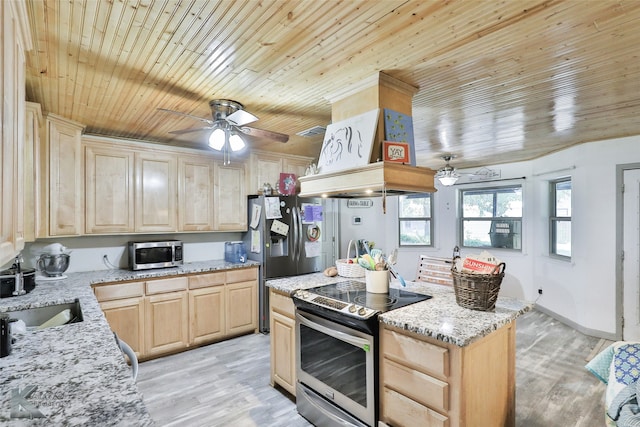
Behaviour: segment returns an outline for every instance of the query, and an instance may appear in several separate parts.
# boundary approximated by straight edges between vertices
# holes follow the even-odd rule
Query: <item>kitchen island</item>
[[[234,269],[257,265],[256,263],[234,264],[221,261],[187,263],[177,268],[136,272],[118,269],[92,272],[68,273],[64,279],[53,281],[36,281],[36,288],[31,292],[21,296],[0,299],[0,313],[80,301],[83,321],[35,331],[28,331],[14,334],[13,352],[8,356],[0,359],[0,388],[2,395],[0,402],[0,425],[85,425],[114,426],[129,425],[144,426],[153,424],[135,382],[91,287],[96,284],[161,278]],[[11,411],[18,399],[12,397],[14,391],[41,413],[42,417],[29,420],[12,415]],[[38,387],[27,397],[28,387]],[[27,416],[31,411],[20,411],[20,415]]]
[[[440,426],[483,426],[490,425],[513,426],[515,422],[515,319],[532,308],[532,304],[499,296],[495,311],[485,312],[466,309],[456,305],[453,287],[417,282],[407,282],[407,290],[432,295],[431,299],[383,313],[379,316],[380,328],[379,338],[380,400],[379,417],[382,422],[392,426],[413,425]],[[288,390],[295,385],[295,353],[290,349],[295,347],[295,323],[290,295],[296,290],[349,280],[341,277],[326,278],[321,273],[267,281],[272,301],[272,366],[272,382]],[[401,287],[398,282],[393,281],[391,287]],[[290,329],[290,335],[286,340],[283,336]]]

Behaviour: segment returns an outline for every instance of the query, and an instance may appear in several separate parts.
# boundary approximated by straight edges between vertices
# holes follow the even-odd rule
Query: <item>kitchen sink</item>
[[[10,318],[24,321],[28,329],[36,328],[58,315],[68,309],[70,313],[70,320],[64,324],[76,323],[83,321],[82,313],[79,300],[76,299],[74,302],[27,309],[7,312]],[[55,322],[58,323],[50,326],[56,326],[61,322]]]

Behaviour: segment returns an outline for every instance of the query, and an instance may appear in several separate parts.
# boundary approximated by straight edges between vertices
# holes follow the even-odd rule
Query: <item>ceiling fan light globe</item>
[[[437,178],[443,186],[451,186],[456,183],[460,176],[456,169],[447,164],[446,166],[438,170],[439,171],[435,174],[435,178]]]
[[[216,150],[221,151],[225,144],[226,138],[225,131],[219,128],[213,131],[210,135],[208,144],[211,148]]]
[[[455,184],[457,182],[458,178],[457,176],[443,176],[438,178],[440,182],[443,186],[451,186]]]
[[[245,148],[246,145],[244,141],[240,135],[234,133],[229,137],[229,141],[230,147],[233,152],[236,152],[241,150]]]

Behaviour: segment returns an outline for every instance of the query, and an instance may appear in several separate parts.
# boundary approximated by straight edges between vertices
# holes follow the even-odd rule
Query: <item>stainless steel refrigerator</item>
[[[260,262],[259,299],[259,327],[261,332],[269,332],[269,294],[264,282],[269,279],[293,276],[322,271],[329,265],[334,263],[334,247],[336,238],[333,223],[325,210],[325,200],[318,198],[300,198],[296,196],[249,196],[248,202],[249,228],[243,237],[249,259]]]

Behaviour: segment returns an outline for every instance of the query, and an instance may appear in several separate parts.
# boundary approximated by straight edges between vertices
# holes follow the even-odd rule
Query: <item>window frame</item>
[[[478,187],[459,189],[458,194],[458,244],[460,248],[479,249],[494,249],[518,252],[522,252],[524,207],[524,187],[520,184],[511,184],[507,185],[486,187]],[[490,245],[484,246],[468,246],[464,244],[464,227],[465,221],[476,221],[480,222],[491,221],[489,222],[497,221],[514,222],[518,223],[519,233],[519,248],[510,248]],[[489,217],[465,217],[464,212],[464,198],[467,193],[493,193],[493,216]],[[522,204],[522,209],[521,216],[517,217],[509,216],[496,216],[497,204],[497,197],[499,193],[504,192],[512,191],[519,190],[521,195],[520,200]]]
[[[570,192],[571,190],[570,202],[572,202],[573,195],[572,192],[572,184],[573,184],[571,176],[570,176],[549,180],[549,192],[550,196],[549,203],[549,256],[556,259],[567,261],[571,261],[572,257],[572,247],[570,250],[571,254],[569,256],[557,253],[557,224],[564,222],[569,222],[570,226],[570,235],[572,230],[572,208],[570,216],[557,216],[557,184],[569,182],[571,185]]]
[[[433,193],[420,193],[418,194],[410,194],[398,196],[398,246],[407,248],[416,247],[434,247],[434,197]],[[424,221],[429,223],[429,230],[430,244],[402,244],[402,223],[406,221]],[[418,197],[431,199],[429,204],[430,208],[429,217],[401,217],[401,201],[402,197],[411,197],[415,198]]]

